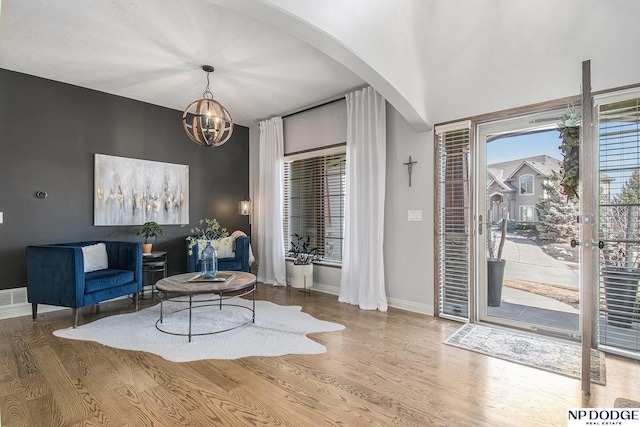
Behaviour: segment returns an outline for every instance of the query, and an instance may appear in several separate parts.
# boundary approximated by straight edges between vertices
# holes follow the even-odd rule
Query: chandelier
[[[214,99],[209,87],[209,74],[214,71],[214,67],[208,65],[204,65],[200,68],[207,73],[207,86],[201,99],[191,102],[184,111],[182,120],[185,131],[191,140],[201,146],[216,147],[221,145],[228,141],[232,134],[233,130],[233,124],[231,116],[226,108]]]

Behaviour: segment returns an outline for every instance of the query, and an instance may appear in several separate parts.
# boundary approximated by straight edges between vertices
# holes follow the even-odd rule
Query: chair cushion
[[[125,270],[106,269],[92,272],[85,274],[85,293],[88,293],[115,287],[129,283],[134,281],[134,276],[133,271]]]

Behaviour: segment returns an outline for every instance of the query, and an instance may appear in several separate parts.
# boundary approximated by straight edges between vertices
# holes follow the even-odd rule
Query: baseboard
[[[394,298],[387,298],[388,305],[391,307],[404,310],[427,315],[434,316],[434,307],[432,306]],[[24,302],[0,307],[0,320],[5,319],[23,316],[32,316],[31,304]],[[315,283],[310,290],[338,296],[340,292],[340,287]],[[38,313],[45,313],[55,311],[69,309],[65,307],[52,306],[40,304],[38,307]],[[25,293],[27,288],[17,288],[18,291],[25,289]],[[125,297],[116,298],[116,299],[125,298]]]
[[[15,288],[4,290],[0,290],[0,320],[24,316],[32,316],[32,304],[26,301],[26,287],[21,288]],[[38,304],[37,312],[40,314],[62,310],[71,310],[70,308],[43,304]],[[112,299],[113,300],[128,298],[128,296],[123,296]],[[150,286],[145,287],[150,289]]]
[[[433,305],[420,304],[410,301],[393,298],[387,298],[387,302],[390,308],[391,307],[421,314],[432,316],[434,315],[434,309]],[[326,285],[315,282],[311,290],[338,296],[340,292],[340,288],[335,286]]]
[[[429,315],[430,316],[434,316],[434,309],[433,305],[421,304],[410,301],[402,300],[394,298],[387,298],[388,304],[391,307],[421,314]]]
[[[0,308],[0,319],[6,319],[24,316],[32,316],[32,306],[28,302],[23,304],[19,304],[13,305],[9,307],[4,307]],[[68,309],[70,308],[63,307],[44,305],[38,304],[38,314]]]
[[[340,288],[338,287],[327,285],[316,283],[314,283],[311,289],[312,291],[316,291],[324,293],[338,296],[339,294]]]

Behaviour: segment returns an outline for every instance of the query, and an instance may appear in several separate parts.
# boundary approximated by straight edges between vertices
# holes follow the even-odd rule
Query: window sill
[[[343,264],[339,261],[319,260],[321,261],[316,261],[312,264],[323,266],[335,268],[341,268]],[[290,257],[285,257],[285,261],[288,261],[293,262],[294,258]]]
[[[330,267],[335,268],[340,268],[342,267],[342,263],[339,261],[331,261],[325,260],[323,261],[319,261],[314,264]]]

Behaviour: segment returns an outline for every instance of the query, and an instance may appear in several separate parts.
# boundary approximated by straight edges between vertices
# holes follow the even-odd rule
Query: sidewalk
[[[564,262],[555,259],[544,253],[540,247],[530,240],[520,236],[508,234],[505,243],[502,255],[506,262],[505,277],[530,281],[540,283],[560,285],[577,289],[579,288],[579,271],[572,268]]]
[[[505,286],[502,291],[502,301],[513,304],[517,304],[536,308],[540,308],[567,313],[578,314],[580,311],[569,305],[557,300],[517,289],[510,288]]]

